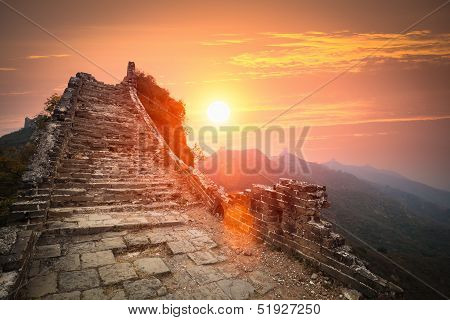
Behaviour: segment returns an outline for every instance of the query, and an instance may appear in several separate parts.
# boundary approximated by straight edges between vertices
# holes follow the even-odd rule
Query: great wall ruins
[[[68,86],[46,129],[40,133],[37,150],[29,169],[23,177],[24,187],[8,218],[8,225],[1,228],[0,241],[0,297],[4,299],[297,299],[340,299],[347,288],[355,289],[368,298],[401,298],[401,289],[369,271],[361,260],[352,254],[342,237],[332,231],[331,224],[320,218],[320,210],[327,204],[325,187],[285,179],[270,187],[257,185],[241,194],[227,194],[194,169],[181,162],[168,147],[140,102],[136,90],[134,63],[130,63],[124,81],[115,85],[102,84],[89,74],[79,73],[70,79]],[[220,213],[222,220],[211,213]]]

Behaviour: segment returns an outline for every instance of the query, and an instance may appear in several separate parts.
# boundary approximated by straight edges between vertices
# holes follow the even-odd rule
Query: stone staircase
[[[54,139],[45,153],[43,163],[50,164],[51,170],[42,170],[43,165],[34,169],[35,173],[44,177],[34,178],[19,194],[19,199],[12,207],[9,223],[20,226],[15,232],[16,242],[0,256],[1,275],[8,273],[8,284],[15,292],[6,294],[14,298],[19,290],[10,285],[14,282],[20,282],[17,286],[22,286],[30,265],[36,241],[47,237],[64,236],[61,241],[70,243],[70,237],[77,235],[88,235],[129,230],[137,230],[182,225],[186,219],[180,213],[186,205],[195,203],[197,196],[186,188],[186,182],[176,167],[167,163],[167,151],[158,136],[154,134],[130,95],[130,86],[125,82],[113,86],[96,81],[91,75],[79,73],[76,80],[71,79],[65,94],[69,91],[71,82],[76,88],[67,99],[71,105],[64,110],[64,100],[60,105],[60,110],[56,110],[49,126],[50,133],[53,126],[57,126],[56,134],[40,137],[39,149],[48,140]]]
[[[91,79],[84,82],[79,94],[74,116],[72,120],[72,128],[66,151],[63,155],[56,173],[52,187],[40,189],[38,193],[31,195],[25,193],[13,207],[13,214],[20,214],[26,217],[34,217],[33,222],[44,222],[48,225],[52,225],[56,222],[65,222],[73,212],[77,214],[99,212],[122,212],[131,210],[137,212],[153,209],[166,209],[175,208],[177,204],[186,202],[177,186],[177,178],[170,176],[170,172],[162,165],[163,161],[160,142],[153,136],[149,135],[147,126],[130,97],[129,87],[125,85],[107,85]],[[45,213],[48,206],[48,221]]]
[[[161,215],[161,211],[167,213],[193,200],[191,195],[179,187],[181,177],[170,167],[165,167],[160,141],[149,133],[147,126],[130,97],[129,87],[123,84],[115,85],[106,85],[93,80],[84,82],[80,92],[73,120],[72,134],[55,176],[44,232],[67,232],[88,233],[94,230],[123,229],[178,223],[182,223],[182,219],[169,214]]]

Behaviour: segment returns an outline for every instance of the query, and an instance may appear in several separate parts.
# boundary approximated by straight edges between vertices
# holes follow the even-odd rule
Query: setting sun
[[[208,117],[212,122],[217,123],[222,123],[226,122],[229,118],[230,114],[230,109],[228,105],[225,102],[221,101],[213,101],[209,106],[207,111]]]

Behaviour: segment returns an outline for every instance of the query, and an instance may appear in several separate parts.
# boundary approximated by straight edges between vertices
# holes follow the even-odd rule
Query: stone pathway
[[[20,298],[43,299],[244,299],[303,298],[305,282],[312,287],[316,286],[327,294],[321,298],[339,298],[339,290],[330,290],[333,285],[322,287],[319,283],[324,281],[323,277],[313,276],[315,284],[311,285],[308,274],[305,279],[292,279],[285,281],[280,269],[265,263],[263,258],[279,259],[302,274],[311,272],[302,263],[282,253],[273,250],[223,226],[201,206],[185,208],[183,214],[186,223],[175,226],[156,227],[142,230],[128,230],[79,235],[44,234],[38,242],[38,252],[32,264],[27,285],[20,291]],[[212,233],[209,227],[201,229],[197,224],[205,224],[197,219],[199,214],[203,214],[210,225],[216,223],[222,231]],[[306,291],[306,298],[311,298],[311,292]],[[246,244],[239,245],[245,237]],[[290,287],[288,294],[282,291]],[[286,267],[280,265],[285,272]]]
[[[340,285],[322,276],[312,281],[309,276],[313,271],[300,262],[280,252],[271,249],[234,230],[230,230],[208,212],[185,183],[186,179],[170,167],[164,167],[162,147],[155,137],[149,135],[146,125],[129,96],[128,88],[123,85],[105,85],[92,79],[82,87],[73,125],[73,134],[55,180],[56,185],[52,192],[51,205],[44,232],[38,240],[36,253],[31,264],[27,280],[19,293],[19,298],[28,299],[272,299],[282,298],[291,299],[340,298]]]

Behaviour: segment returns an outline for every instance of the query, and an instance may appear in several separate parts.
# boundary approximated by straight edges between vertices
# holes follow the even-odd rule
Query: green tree
[[[48,98],[44,104],[44,111],[49,115],[51,115],[55,109],[59,102],[61,98],[61,96],[55,93]]]

